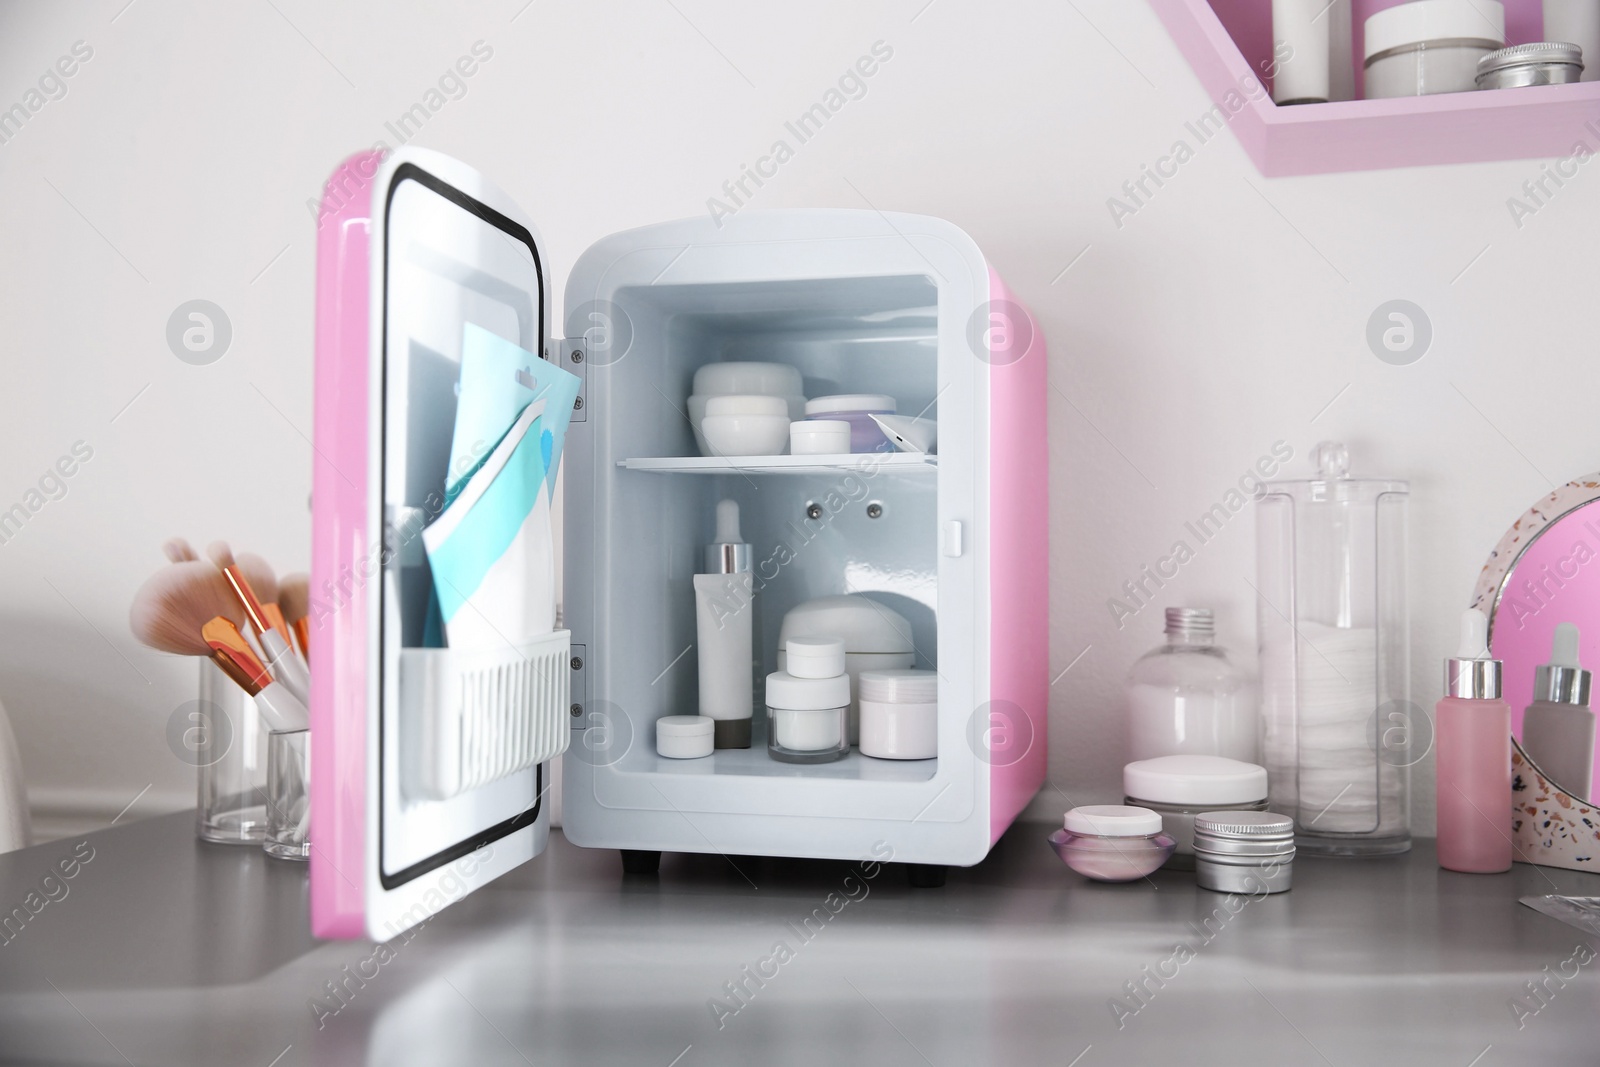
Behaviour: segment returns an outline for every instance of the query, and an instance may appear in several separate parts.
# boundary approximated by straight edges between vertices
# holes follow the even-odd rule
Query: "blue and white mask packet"
[[[526,406],[499,443],[446,507],[438,519],[422,531],[449,648],[476,649],[515,646],[552,631],[555,623],[555,568],[546,457],[549,440],[544,423],[545,402],[537,401]]]

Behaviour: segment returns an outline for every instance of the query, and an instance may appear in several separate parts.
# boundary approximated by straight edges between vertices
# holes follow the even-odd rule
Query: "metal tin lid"
[[[1196,814],[1195,820],[1195,834],[1205,833],[1221,837],[1258,838],[1292,835],[1294,831],[1293,818],[1272,812],[1240,811],[1226,810]]]
[[[1070,833],[1107,837],[1146,837],[1161,833],[1163,829],[1162,817],[1157,813],[1144,807],[1112,805],[1093,805],[1073,808],[1064,814],[1064,829]]]
[[[1173,755],[1132,762],[1124,767],[1124,793],[1128,798],[1158,803],[1188,806],[1251,803],[1263,800],[1268,796],[1268,777],[1264,767],[1222,757],[1206,755]]]
[[[1563,42],[1537,42],[1523,44],[1499,49],[1480,58],[1477,64],[1477,74],[1479,78],[1496,71],[1519,67],[1558,65],[1576,66],[1581,70],[1584,65],[1582,51],[1580,45]]]

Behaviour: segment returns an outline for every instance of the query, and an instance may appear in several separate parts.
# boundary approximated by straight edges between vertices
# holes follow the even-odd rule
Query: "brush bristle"
[[[235,561],[230,545],[225,541],[218,540],[211,543],[207,549],[207,555],[219,570],[233,565]]]
[[[278,580],[272,567],[261,557],[252,553],[242,552],[235,557],[235,567],[250,584],[258,599],[264,604],[277,603],[280,595]]]
[[[208,555],[219,570],[228,567],[235,567],[248,583],[259,601],[264,604],[276,603],[278,599],[278,581],[272,567],[260,556],[252,553],[242,552],[235,555],[227,541],[215,541],[208,548]]]
[[[157,650],[185,655],[207,655],[211,652],[200,632],[205,623],[220,615],[241,626],[244,621],[242,609],[219,570],[209,562],[194,560],[174,563],[151,576],[137,592],[130,610],[130,626],[137,640]]]
[[[303,573],[295,573],[284,577],[279,584],[278,602],[286,620],[291,623],[307,616],[309,607],[309,576]]]
[[[196,561],[199,557],[191,545],[184,538],[174,537],[165,542],[162,547],[165,555],[170,562],[179,562]]]

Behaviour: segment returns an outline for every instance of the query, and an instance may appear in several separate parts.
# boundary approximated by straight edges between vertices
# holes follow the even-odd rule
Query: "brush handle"
[[[255,697],[257,707],[272,732],[293,732],[308,729],[309,715],[306,704],[279,681],[265,686]]]
[[[257,636],[266,658],[268,668],[279,683],[283,684],[303,702],[308,700],[310,680],[308,671],[304,663],[276,630],[269,628]]]

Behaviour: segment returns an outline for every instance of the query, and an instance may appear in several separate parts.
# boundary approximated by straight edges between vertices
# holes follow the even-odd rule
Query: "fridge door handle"
[[[944,523],[943,536],[943,552],[945,556],[955,558],[960,557],[964,552],[963,537],[963,524],[957,520],[951,520]]]

